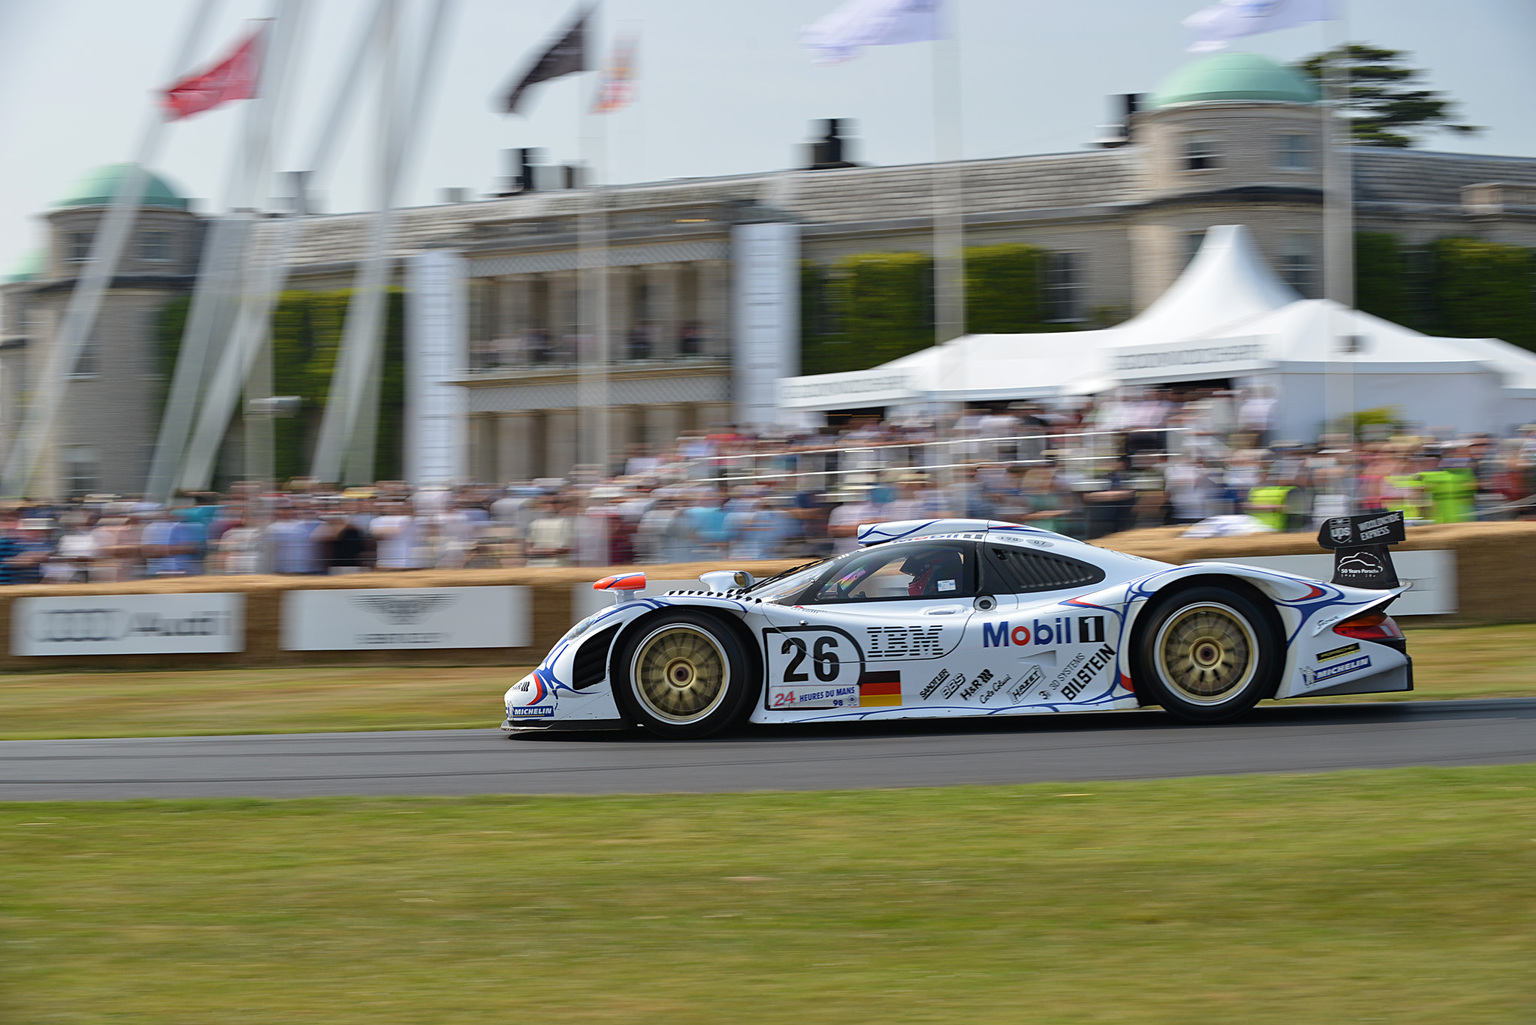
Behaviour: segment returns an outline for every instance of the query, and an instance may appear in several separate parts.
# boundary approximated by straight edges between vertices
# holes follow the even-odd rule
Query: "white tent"
[[[1089,394],[1115,386],[1105,354],[1110,348],[1135,342],[1170,341],[1216,331],[1286,306],[1300,297],[1274,276],[1252,245],[1243,226],[1220,226],[1210,229],[1197,256],[1174,284],[1143,313],[1123,324],[1104,330],[1060,333],[967,335],[868,370],[788,378],[779,383],[781,410],[824,410],[927,403],[1031,399]]]
[[[1301,440],[1314,437],[1327,419],[1349,409],[1394,408],[1401,417],[1429,426],[1492,432],[1536,418],[1536,355],[1498,340],[1430,337],[1327,300],[1305,300],[1277,277],[1254,246],[1244,225],[1211,227],[1196,257],[1176,282],[1140,315],[1111,329],[1069,333],[965,336],[865,371],[799,377],[780,381],[779,405],[784,412],[1058,397],[1095,393],[1119,385],[1150,385],[1222,379],[1270,387],[1277,399],[1275,431]]]

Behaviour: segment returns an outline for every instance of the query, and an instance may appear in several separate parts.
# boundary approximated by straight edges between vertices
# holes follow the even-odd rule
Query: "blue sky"
[[[632,181],[751,172],[793,165],[813,119],[838,116],[857,121],[858,159],[877,164],[920,162],[932,156],[929,46],[921,44],[873,49],[841,66],[817,67],[797,42],[797,30],[835,6],[835,0],[608,0],[600,10],[597,39],[604,50],[623,29],[641,33],[638,103],[602,121],[605,180]],[[193,9],[193,0],[0,0],[0,273],[7,270],[42,238],[34,218],[89,168],[130,158],[151,100]],[[1089,144],[1108,115],[1110,94],[1149,91],[1189,57],[1180,19],[1200,6],[1199,0],[950,0],[957,17],[961,58],[963,154],[972,157],[1075,150]],[[408,206],[435,202],[440,188],[458,186],[484,193],[504,171],[502,149],[541,146],[554,162],[577,160],[589,149],[580,112],[595,75],[568,79],[540,88],[524,118],[494,113],[490,97],[569,16],[569,0],[458,0],[443,68],[404,192]],[[1245,47],[1285,60],[1296,59],[1348,37],[1413,52],[1413,63],[1431,71],[1430,85],[1460,99],[1462,119],[1489,127],[1478,137],[1438,136],[1429,148],[1535,156],[1536,4],[1520,0],[1345,0],[1348,20],[1255,37]],[[296,75],[294,115],[279,139],[278,169],[296,169],[304,159],[368,5],[359,0],[312,2]],[[238,104],[173,125],[155,168],[208,209],[220,208],[239,115]],[[320,186],[326,211],[362,209],[369,194],[371,100],[351,118],[335,170]],[[202,57],[212,59],[241,33],[243,20],[269,14],[269,2],[225,0]],[[420,22],[424,0],[404,0],[408,22]]]

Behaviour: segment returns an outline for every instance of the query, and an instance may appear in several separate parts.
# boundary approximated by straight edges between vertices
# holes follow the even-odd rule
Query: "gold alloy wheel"
[[[717,640],[701,629],[683,624],[670,624],[657,629],[638,645],[631,669],[635,695],[656,718],[678,723],[691,723],[703,718],[719,706],[728,691],[729,671],[727,656]]]
[[[1244,617],[1228,606],[1207,601],[1180,609],[1163,624],[1156,637],[1155,648],[1158,673],[1163,682],[1181,698],[1197,704],[1218,705],[1242,694],[1257,671],[1256,659],[1257,645],[1253,630]]]

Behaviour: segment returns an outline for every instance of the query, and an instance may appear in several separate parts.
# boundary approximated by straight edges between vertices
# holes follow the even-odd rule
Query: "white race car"
[[[1182,720],[1211,724],[1239,717],[1262,699],[1412,690],[1411,663],[1401,631],[1384,610],[1400,593],[1385,545],[1358,541],[1384,519],[1332,520],[1319,538],[1345,559],[1368,564],[1336,567],[1335,584],[1243,565],[1212,562],[1176,566],[1119,553],[1036,528],[979,520],[910,521],[860,527],[860,550],[761,580],[728,571],[704,574],[701,588],[637,598],[646,585],[642,573],[606,578],[593,586],[616,594],[619,603],[575,624],[535,670],[506,691],[504,729],[607,729],[637,725],[669,738],[700,738],[739,723],[802,723],[1127,709],[1156,704]],[[1341,578],[1369,580],[1368,588],[1338,582]]]

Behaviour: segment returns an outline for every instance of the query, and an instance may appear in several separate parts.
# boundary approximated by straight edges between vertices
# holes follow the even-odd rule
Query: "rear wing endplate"
[[[1334,551],[1334,571],[1331,583],[1370,589],[1388,589],[1400,587],[1388,546],[1405,541],[1404,513],[1397,511],[1330,518],[1321,525],[1318,537],[1319,546]]]

